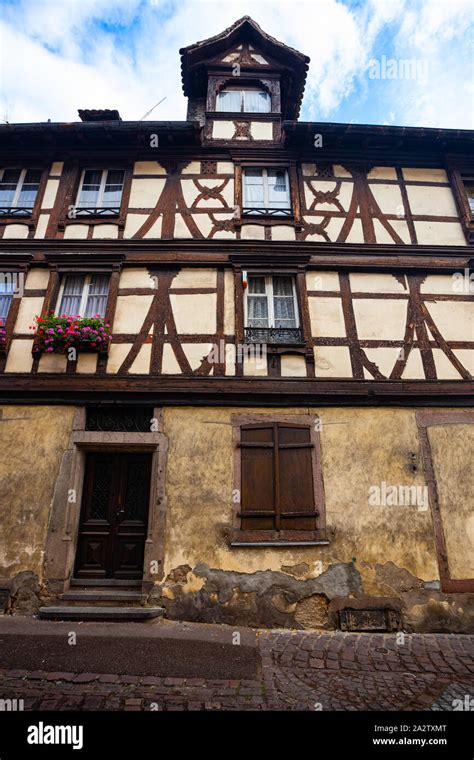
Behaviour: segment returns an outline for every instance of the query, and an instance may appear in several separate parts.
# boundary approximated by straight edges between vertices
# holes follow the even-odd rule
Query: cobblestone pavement
[[[24,699],[24,710],[165,710],[433,710],[474,709],[474,636],[425,634],[405,635],[403,644],[397,643],[397,634],[367,634],[260,631],[258,641],[262,665],[260,677],[255,680],[210,680],[110,674],[37,672],[0,669],[0,699]]]

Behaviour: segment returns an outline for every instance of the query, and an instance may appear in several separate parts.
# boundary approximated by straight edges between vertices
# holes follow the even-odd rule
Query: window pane
[[[248,327],[268,327],[268,305],[266,296],[257,296],[249,295],[247,300],[248,312]]]
[[[250,169],[244,171],[244,206],[251,207],[260,207],[264,206],[264,192],[262,170],[258,169]]]
[[[105,274],[92,275],[86,306],[85,313],[86,318],[98,315],[104,318],[107,302],[109,282],[109,276]]]
[[[230,90],[219,93],[217,99],[217,111],[230,112],[241,112],[241,91],[235,90]]]
[[[9,310],[12,298],[12,295],[3,293],[4,294],[0,294],[0,324],[1,326],[5,325],[6,319],[8,315]]]
[[[249,289],[249,294],[265,294],[265,276],[253,276],[248,279]]]
[[[272,208],[290,208],[290,202],[288,188],[287,173],[283,170],[268,170],[268,188],[269,206]]]
[[[36,198],[41,177],[41,170],[27,170],[24,181],[18,199],[17,206],[22,207],[33,208]]]
[[[64,285],[63,293],[59,310],[59,315],[78,315],[79,313],[84,283],[84,275],[71,275],[66,277]]]
[[[21,171],[16,169],[5,169],[0,185],[0,207],[10,207],[13,201],[18,182],[20,177]]]
[[[278,276],[273,278],[274,308],[275,327],[283,327],[292,328],[296,327],[295,311],[295,307],[293,294],[292,281],[291,277]]]
[[[244,91],[244,112],[270,112],[270,98],[269,93],[249,90],[250,91]]]
[[[84,179],[78,203],[78,207],[96,207],[98,202],[98,198],[102,173],[100,170],[87,170],[84,175]]]
[[[105,188],[102,206],[104,207],[119,208],[121,200],[123,186],[124,172],[121,170],[110,170],[108,173]]]
[[[465,185],[465,188],[471,213],[472,214],[474,215],[474,184],[470,185]]]

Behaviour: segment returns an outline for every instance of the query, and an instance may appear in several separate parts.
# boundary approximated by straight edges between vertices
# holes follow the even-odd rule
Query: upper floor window
[[[5,277],[0,278],[0,326],[4,326],[6,322],[15,289],[15,284],[12,278],[3,276]]]
[[[474,218],[474,173],[462,173],[461,176],[464,187],[465,192],[467,201],[469,207],[471,218]]]
[[[243,213],[254,215],[288,216],[292,214],[288,174],[285,169],[269,169],[265,168],[257,169],[244,169],[243,176],[243,191],[244,195],[243,202]]]
[[[271,98],[268,92],[257,90],[248,89],[250,90],[227,89],[218,94],[217,99],[216,110],[222,112],[268,113],[271,109]]]
[[[31,214],[38,192],[41,176],[41,170],[35,169],[27,169],[11,168],[11,169],[0,169],[0,215],[4,215],[27,216]]]
[[[303,340],[299,326],[297,299],[295,281],[294,277],[286,275],[253,275],[248,278],[248,288],[246,292],[246,306],[245,333],[247,342],[286,343],[299,343]]]
[[[86,215],[90,214],[111,215],[118,214],[120,209],[124,180],[124,171],[116,169],[85,169],[82,174],[80,183],[76,208],[76,215]]]
[[[58,312],[59,316],[71,316],[92,317],[96,316],[105,317],[109,285],[109,275],[101,273],[89,275],[79,274],[65,276],[62,281],[58,299],[59,307]]]

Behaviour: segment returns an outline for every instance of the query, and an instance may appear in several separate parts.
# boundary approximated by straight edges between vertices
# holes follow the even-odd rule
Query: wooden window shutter
[[[258,425],[242,426],[241,434],[241,530],[248,531],[315,531],[317,516],[313,480],[312,444],[310,428],[282,423],[267,423]]]

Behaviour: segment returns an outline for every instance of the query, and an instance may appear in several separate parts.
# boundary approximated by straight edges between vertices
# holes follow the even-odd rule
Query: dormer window
[[[119,214],[124,181],[124,171],[116,169],[85,169],[82,173],[75,212],[77,216],[97,215],[106,216]]]
[[[270,94],[262,90],[252,89],[245,90],[235,89],[228,88],[220,92],[217,97],[216,110],[220,112],[228,112],[263,113],[267,113],[271,111],[271,99]]]
[[[250,168],[243,171],[243,214],[258,216],[288,216],[292,215],[288,175],[286,169],[276,169],[264,168],[258,169]]]
[[[10,168],[12,169],[0,169],[0,215],[27,216],[31,215],[36,199],[39,187],[41,176],[41,170],[31,169]]]

